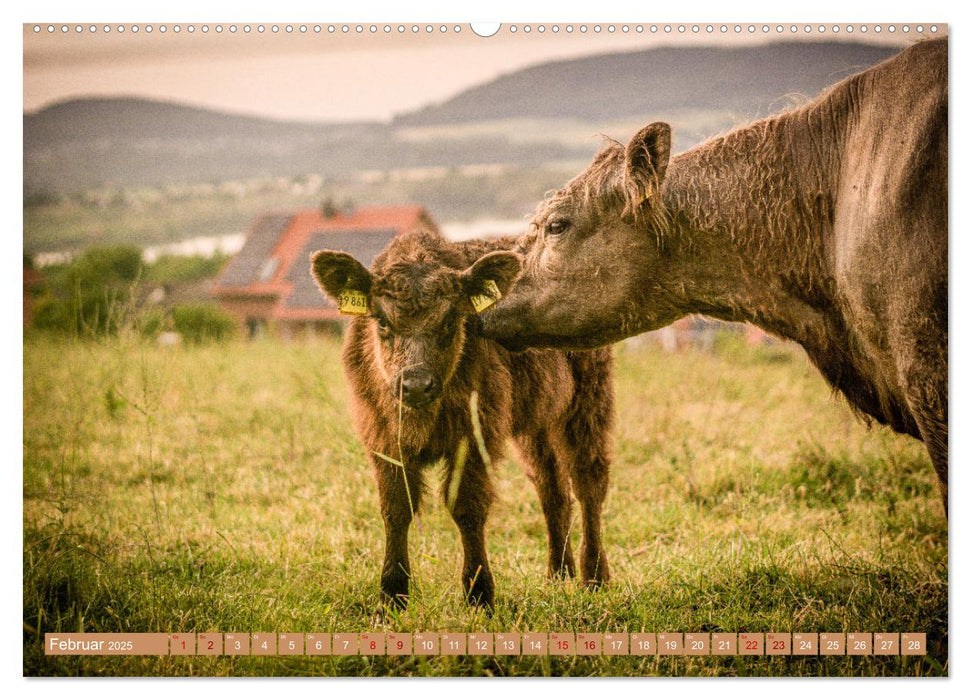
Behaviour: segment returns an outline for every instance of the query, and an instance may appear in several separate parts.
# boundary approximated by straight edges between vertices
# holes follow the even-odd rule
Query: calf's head
[[[377,259],[373,273],[348,253],[326,250],[318,251],[311,256],[312,273],[322,291],[337,302],[344,312],[361,315],[374,364],[389,393],[407,407],[417,410],[435,406],[458,367],[467,338],[469,319],[509,292],[521,271],[521,257],[515,253],[502,251],[489,253],[464,270],[446,266],[422,250],[406,249],[409,254],[395,259],[394,245]]]
[[[669,222],[660,194],[670,156],[671,134],[669,125],[655,122],[641,129],[626,146],[614,141],[601,150],[587,169],[540,203],[531,224],[531,231],[520,239],[518,250],[525,255],[522,275],[513,292],[481,317],[484,334],[513,349],[531,346],[583,348],[607,344],[646,329],[644,323],[657,327],[669,322],[661,293],[648,296],[665,274],[664,234]]]

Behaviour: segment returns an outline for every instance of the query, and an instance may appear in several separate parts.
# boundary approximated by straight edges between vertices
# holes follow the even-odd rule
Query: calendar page
[[[946,23],[373,22],[121,23],[100,21],[23,24],[23,676],[644,677],[648,676],[947,677],[948,664],[948,27]]]

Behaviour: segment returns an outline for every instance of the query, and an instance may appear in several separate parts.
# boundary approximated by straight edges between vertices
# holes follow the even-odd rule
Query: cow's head
[[[372,272],[347,253],[325,250],[318,251],[311,256],[312,273],[322,291],[341,305],[346,313],[357,313],[366,325],[373,360],[390,393],[405,406],[415,410],[433,407],[453,376],[461,358],[471,319],[512,288],[521,270],[521,259],[517,254],[503,251],[488,253],[464,270],[445,265],[434,253],[406,243],[396,247],[395,242],[376,261]]]
[[[594,159],[588,168],[539,204],[529,233],[520,238],[517,250],[525,255],[522,275],[513,292],[482,316],[482,333],[512,349],[528,347],[586,348],[605,345],[676,319],[668,301],[666,289],[680,281],[667,279],[668,265],[664,243],[670,223],[661,195],[669,160],[672,133],[666,123],[653,123],[640,130],[626,146],[612,141]]]

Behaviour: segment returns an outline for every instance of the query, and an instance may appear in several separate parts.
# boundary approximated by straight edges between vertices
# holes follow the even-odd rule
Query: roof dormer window
[[[258,280],[262,282],[270,281],[275,273],[279,265],[280,260],[276,257],[267,258],[260,268],[258,274]]]

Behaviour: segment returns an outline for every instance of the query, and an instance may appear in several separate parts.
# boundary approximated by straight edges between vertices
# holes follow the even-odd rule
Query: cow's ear
[[[310,256],[311,270],[315,280],[322,291],[336,302],[341,313],[356,315],[365,315],[368,311],[368,299],[371,289],[372,277],[369,271],[358,261],[348,253],[326,250],[319,250]]]
[[[637,207],[657,194],[663,181],[670,157],[671,141],[671,128],[667,123],[655,122],[644,127],[631,139],[626,148],[625,177],[631,207]]]
[[[491,306],[512,289],[522,270],[522,258],[519,254],[508,251],[495,251],[480,258],[471,266],[461,273],[463,288],[477,314]]]

